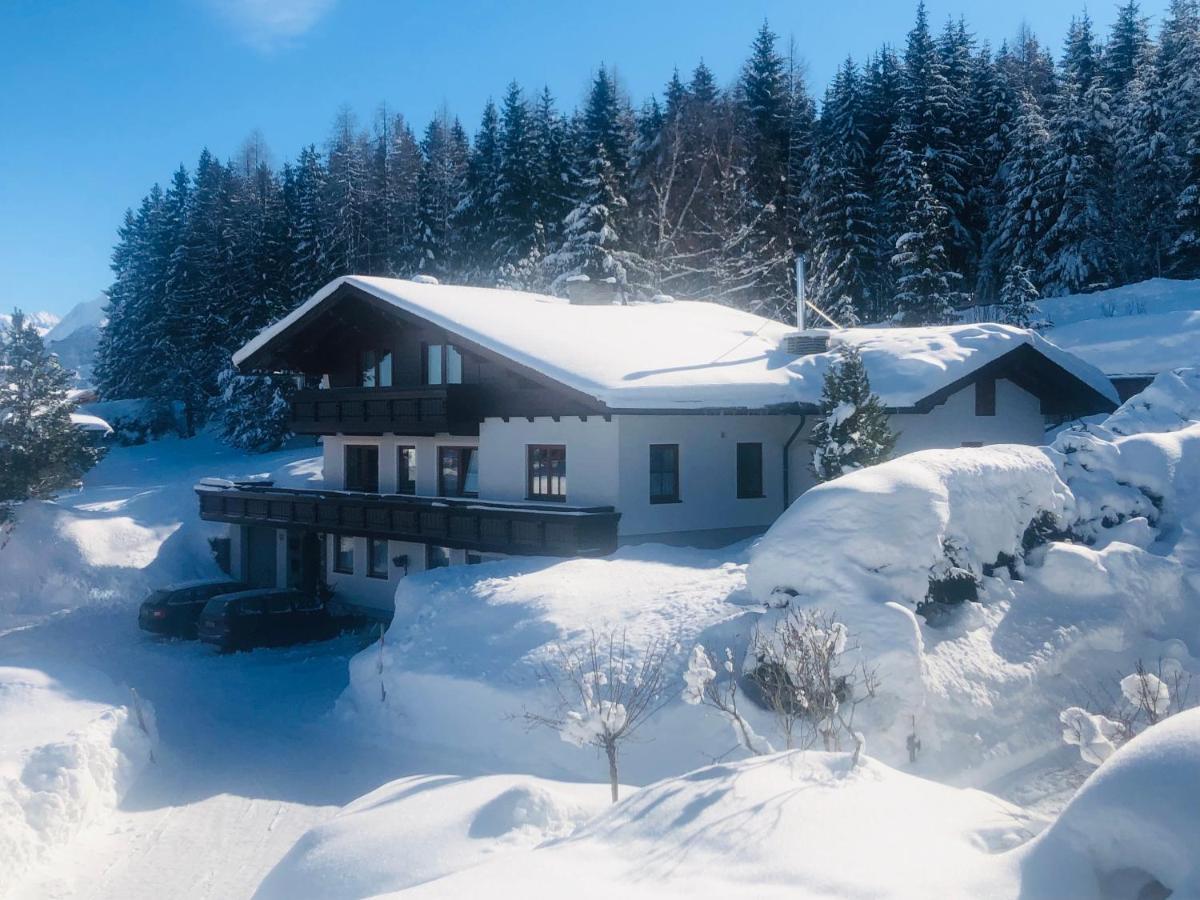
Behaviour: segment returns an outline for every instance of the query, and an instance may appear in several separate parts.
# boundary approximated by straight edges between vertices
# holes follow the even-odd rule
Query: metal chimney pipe
[[[798,254],[795,261],[797,316],[798,329],[802,331],[806,329],[807,317],[805,279],[805,258],[803,254]]]

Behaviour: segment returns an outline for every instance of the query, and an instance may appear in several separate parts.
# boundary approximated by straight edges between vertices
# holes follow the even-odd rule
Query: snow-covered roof
[[[888,407],[908,408],[1026,343],[1115,404],[1116,394],[1102,373],[1027,330],[992,324],[918,328],[856,329],[830,333],[830,352],[798,357],[780,349],[780,341],[793,327],[717,303],[690,301],[656,302],[625,305],[579,305],[560,298],[508,290],[430,284],[380,277],[346,276],[329,283],[300,307],[256,336],[233,356],[239,366],[314,310],[342,286],[349,285],[617,409],[671,409],[756,408],[819,403],[824,372],[840,343],[853,342],[861,349],[873,389]]]

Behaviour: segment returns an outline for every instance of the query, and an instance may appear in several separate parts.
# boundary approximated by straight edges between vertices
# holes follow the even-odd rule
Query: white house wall
[[[624,415],[613,418],[619,425],[619,489],[617,507],[621,513],[619,534],[623,540],[690,541],[714,545],[764,530],[783,510],[782,458],[784,442],[800,422],[799,416],[743,415]],[[649,447],[653,444],[679,444],[679,503],[649,503]],[[739,442],[757,442],[763,445],[763,498],[737,498],[736,447]]]
[[[480,427],[480,497],[497,500],[522,501],[527,499],[527,447],[539,444],[563,445],[566,449],[567,471],[566,504],[582,506],[618,505],[618,419],[590,416],[585,420],[564,416],[557,421],[548,417],[528,419],[486,419]]]
[[[479,447],[479,441],[473,438],[452,437],[448,435],[430,437],[396,436],[391,434],[380,436],[327,436],[323,438],[324,449],[323,453],[324,479],[326,487],[333,489],[344,489],[344,448],[348,445],[365,445],[379,447],[379,489],[381,493],[396,493],[398,472],[397,454],[399,446],[412,446],[416,448],[418,470],[416,492],[419,496],[436,496],[438,491],[437,448],[444,446]],[[481,479],[482,469],[486,456],[480,455]]]
[[[975,416],[975,386],[970,385],[949,397],[947,402],[924,414],[898,414],[890,416],[890,427],[899,434],[895,453],[900,455],[922,449],[959,447],[974,442],[985,444],[1006,443],[1040,444],[1044,442],[1044,422],[1038,398],[1022,389],[1011,381],[1001,379],[996,382],[995,416]]]

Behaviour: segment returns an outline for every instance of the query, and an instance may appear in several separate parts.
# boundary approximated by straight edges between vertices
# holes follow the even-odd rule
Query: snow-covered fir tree
[[[962,296],[957,288],[962,276],[948,268],[946,249],[949,212],[935,195],[932,183],[923,165],[917,167],[918,179],[915,196],[906,223],[907,230],[898,237],[891,262],[897,273],[895,301],[898,321],[907,325],[946,324],[954,320],[956,307]]]
[[[1026,90],[1021,97],[1017,116],[1011,132],[1010,149],[1001,166],[999,177],[1003,201],[992,253],[1005,269],[1019,265],[1039,280],[1045,268],[1043,241],[1046,232],[1049,195],[1046,180],[1046,160],[1049,138],[1045,120],[1032,93]]]
[[[47,352],[41,336],[18,309],[7,328],[0,328],[0,527],[10,528],[18,505],[29,499],[50,499],[59,491],[77,485],[83,474],[97,462],[101,453],[72,422],[71,415],[75,405],[69,394],[72,374],[61,367],[56,356]]]
[[[1040,324],[1043,319],[1035,302],[1039,299],[1039,293],[1031,278],[1029,270],[1020,264],[1010,267],[1001,289],[999,299],[1000,319],[1003,323],[1025,328],[1030,328]]]
[[[295,389],[294,380],[282,376],[264,375],[242,375],[230,364],[218,376],[219,395],[215,405],[215,415],[220,432],[225,442],[236,448],[258,453],[278,450],[289,437],[290,397]]]
[[[810,440],[813,447],[812,470],[819,481],[826,481],[839,477],[845,473],[881,462],[889,458],[898,437],[890,428],[886,411],[878,396],[872,393],[868,376],[859,351],[851,343],[839,346],[839,358],[830,365],[824,376],[820,418],[814,427]]]
[[[1174,218],[1178,232],[1169,254],[1171,273],[1178,278],[1200,278],[1200,136],[1193,138],[1188,148],[1186,169],[1182,187],[1176,205]]]

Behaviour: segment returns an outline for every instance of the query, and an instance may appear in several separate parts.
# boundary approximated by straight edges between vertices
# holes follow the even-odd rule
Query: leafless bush
[[[655,639],[639,650],[631,646],[624,631],[610,630],[602,635],[592,631],[587,644],[581,647],[554,646],[550,661],[542,667],[541,678],[553,687],[558,701],[550,713],[524,712],[522,717],[529,727],[547,727],[557,732],[563,740],[580,747],[591,746],[603,751],[607,759],[612,800],[617,802],[619,789],[619,756],[621,747],[669,698],[664,695],[665,664],[670,654],[667,642]]]
[[[752,754],[760,755],[774,751],[771,745],[756,734],[738,708],[738,674],[739,668],[731,648],[726,648],[722,668],[724,674],[718,673],[713,657],[703,645],[697,644],[690,655],[688,667],[684,675],[685,687],[682,696],[684,701],[692,705],[702,705],[717,711],[729,721],[735,731],[739,744]]]
[[[851,644],[848,629],[831,614],[820,610],[793,610],[767,633],[757,631],[750,645],[756,668],[750,673],[761,702],[773,715],[788,748],[813,746],[819,738],[825,750],[840,750],[845,739],[853,741],[855,765],[859,760],[866,740],[854,727],[856,711],[861,703],[875,696],[880,683],[875,670],[861,663],[847,665],[845,653],[859,649],[856,644]]]

